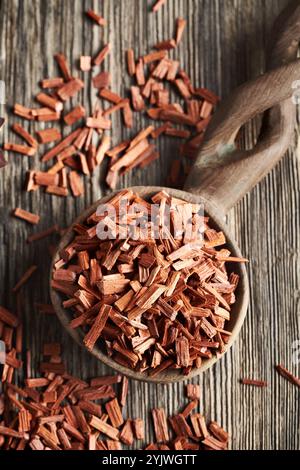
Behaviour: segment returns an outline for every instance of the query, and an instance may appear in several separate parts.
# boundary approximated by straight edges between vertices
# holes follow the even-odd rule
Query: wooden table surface
[[[222,96],[226,96],[236,85],[263,72],[266,58],[264,52],[272,22],[289,0],[171,0],[156,14],[150,13],[151,0],[110,0],[100,2],[87,0],[2,0],[0,4],[0,79],[5,80],[7,106],[1,110],[10,122],[19,121],[9,113],[9,106],[16,102],[31,106],[41,78],[58,75],[52,55],[57,52],[64,52],[76,71],[79,56],[93,54],[109,41],[113,50],[104,67],[112,72],[112,90],[124,94],[130,83],[126,70],[124,51],[131,46],[142,55],[155,43],[173,35],[175,19],[179,16],[185,17],[189,23],[182,42],[176,54],[196,85],[206,86]],[[235,234],[244,255],[250,259],[249,272],[251,291],[251,305],[239,339],[231,350],[216,366],[193,381],[201,386],[200,410],[208,417],[221,423],[232,435],[231,449],[300,449],[300,411],[299,390],[276,374],[274,364],[281,363],[298,375],[300,365],[293,363],[293,346],[300,337],[299,324],[300,292],[299,288],[300,242],[299,157],[296,129],[289,153],[270,175],[248,195],[228,216],[228,223]],[[58,222],[64,228],[87,206],[107,192],[104,184],[105,166],[90,179],[85,180],[85,196],[77,199],[52,197],[40,191],[28,194],[22,189],[26,171],[39,166],[38,157],[31,158],[8,154],[9,166],[0,172],[0,280],[1,304],[12,309],[16,308],[11,289],[29,265],[38,264],[39,270],[23,291],[24,306],[23,311],[25,338],[24,350],[30,348],[33,356],[32,369],[36,369],[41,357],[40,351],[44,342],[61,341],[64,347],[64,358],[70,372],[84,378],[112,372],[74,344],[55,317],[45,317],[34,309],[34,302],[48,303],[49,239],[29,245],[25,241],[29,234]],[[164,407],[170,415],[185,403],[183,384],[169,386],[148,384],[131,381],[128,415],[149,418],[149,409],[156,406]],[[120,188],[136,185],[165,185],[171,162],[178,151],[178,140],[164,137],[160,142],[161,159],[144,170],[136,171],[120,180]],[[17,206],[43,215],[37,230],[11,217],[10,212]],[[124,137],[133,135],[148,121],[138,113],[133,129],[129,132],[123,129],[119,117],[114,117],[112,142],[117,143]],[[109,25],[103,29],[92,25],[82,13],[90,7],[101,12]],[[240,385],[238,380],[244,376],[267,380],[270,384],[265,390]],[[94,94],[86,79],[84,102],[91,104]],[[4,130],[4,139],[14,140],[9,123]],[[255,129],[250,125],[246,133],[246,141],[250,143]],[[151,440],[152,430],[148,424],[147,443]]]

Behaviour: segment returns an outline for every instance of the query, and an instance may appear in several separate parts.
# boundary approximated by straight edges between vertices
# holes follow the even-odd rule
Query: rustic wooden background
[[[8,108],[15,102],[32,105],[32,95],[37,93],[39,79],[58,74],[52,54],[64,51],[76,71],[79,56],[93,54],[106,42],[112,42],[113,52],[105,64],[113,76],[113,90],[122,93],[131,82],[126,74],[124,50],[132,46],[142,55],[151,45],[173,34],[175,17],[182,16],[189,22],[183,41],[176,53],[196,85],[206,86],[225,97],[232,88],[263,71],[266,58],[264,52],[272,22],[289,0],[169,0],[158,14],[149,13],[153,0],[109,0],[105,1],[77,0],[0,0],[0,78],[6,82],[7,107],[1,109],[8,119],[15,121]],[[250,259],[251,306],[239,339],[233,348],[218,364],[194,381],[202,386],[200,409],[208,418],[217,419],[232,435],[232,449],[300,449],[300,411],[299,390],[274,373],[274,365],[280,362],[299,375],[299,366],[292,362],[292,343],[300,338],[299,323],[300,292],[299,287],[300,240],[299,161],[300,150],[296,146],[296,129],[295,142],[291,142],[291,149],[280,165],[229,214],[228,221],[235,234],[244,255]],[[46,341],[57,340],[63,342],[65,361],[71,373],[86,377],[111,372],[74,344],[54,317],[44,318],[34,308],[34,302],[48,302],[49,240],[26,245],[27,235],[58,222],[64,228],[86,207],[106,192],[102,183],[105,169],[85,181],[86,195],[79,199],[59,199],[42,193],[28,194],[22,189],[26,171],[39,165],[38,157],[30,158],[9,154],[9,167],[0,173],[0,280],[1,304],[13,309],[15,304],[11,289],[24,271],[32,264],[38,264],[39,270],[23,292],[24,305],[23,312],[26,348],[30,348],[33,356],[32,368],[36,368],[40,358],[41,345]],[[183,385],[152,385],[131,381],[128,414],[133,417],[149,417],[150,407],[164,406],[170,415],[185,402]],[[120,182],[122,187],[134,185],[160,185],[165,183],[172,159],[177,152],[178,142],[172,138],[161,140],[161,159],[147,169],[130,174]],[[16,206],[42,214],[42,220],[37,230],[9,216]],[[109,22],[105,29],[92,25],[82,14],[89,6],[102,13]],[[256,389],[239,385],[239,379],[244,376],[264,379],[269,381],[268,389]],[[113,137],[115,144],[128,133],[122,128],[118,117],[114,117]],[[135,126],[131,135],[147,122],[142,116],[135,116]],[[84,98],[91,104],[93,93],[87,85]],[[4,132],[4,138],[14,139],[8,124]],[[246,138],[250,142],[253,132],[250,125]],[[152,432],[149,424],[147,439],[149,443]]]

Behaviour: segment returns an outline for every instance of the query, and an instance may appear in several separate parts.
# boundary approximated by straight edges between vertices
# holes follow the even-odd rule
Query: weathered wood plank
[[[149,13],[150,0],[112,0],[104,2],[71,0],[2,0],[0,7],[0,79],[5,80],[8,107],[15,102],[30,105],[39,80],[57,73],[52,57],[55,52],[64,52],[74,66],[81,54],[94,54],[105,42],[112,42],[113,52],[105,64],[113,73],[113,89],[123,94],[130,82],[126,72],[124,49],[133,45],[139,54],[145,53],[151,45],[173,34],[175,18],[180,15],[188,20],[188,27],[178,53],[184,67],[190,72],[194,82],[211,88],[222,96],[227,95],[234,86],[264,70],[264,49],[273,20],[289,0],[169,0],[157,15]],[[299,170],[299,152],[292,150],[280,165],[229,214],[228,221],[235,233],[244,255],[250,258],[251,307],[239,340],[231,351],[213,369],[193,381],[201,384],[201,410],[224,425],[232,435],[232,449],[300,449],[298,390],[277,376],[273,366],[280,361],[299,375],[299,366],[292,363],[292,342],[300,338],[299,311],[299,235],[300,231]],[[40,317],[33,307],[34,302],[47,302],[49,260],[46,240],[28,246],[25,241],[32,228],[10,217],[10,210],[17,206],[44,214],[39,228],[46,228],[56,221],[65,228],[83,208],[106,192],[102,183],[105,169],[86,180],[86,194],[83,198],[62,200],[39,193],[27,195],[22,189],[26,170],[38,166],[38,159],[9,155],[10,165],[0,173],[0,269],[1,303],[13,309],[15,301],[10,291],[19,277],[30,264],[39,263],[39,272],[24,291],[23,315],[25,324],[26,346],[32,349],[34,370],[40,358],[41,345],[47,340],[61,340],[64,345],[66,363],[72,373],[85,377],[110,372],[70,340],[55,319]],[[183,385],[153,385],[131,382],[131,398],[126,407],[132,417],[149,417],[149,408],[163,405],[171,415],[183,402]],[[170,138],[160,142],[161,159],[144,171],[137,171],[121,179],[120,186],[165,184],[170,164],[177,150],[177,142]],[[101,8],[109,27],[101,29],[86,20],[82,14],[88,7]],[[238,381],[243,375],[269,380],[270,386],[265,391],[239,385]],[[133,133],[122,128],[120,117],[115,116],[113,138],[115,143]],[[144,116],[135,116],[135,131],[146,123]],[[87,86],[83,98],[91,103],[95,94]],[[250,126],[245,135],[246,142],[251,142],[254,131]],[[5,127],[4,138],[12,138],[9,126]],[[150,428],[146,441],[152,440]],[[30,124],[29,129],[43,127]]]

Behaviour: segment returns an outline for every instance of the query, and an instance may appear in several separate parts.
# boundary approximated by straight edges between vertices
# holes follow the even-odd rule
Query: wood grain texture
[[[30,105],[40,79],[57,74],[52,54],[63,51],[75,67],[79,56],[97,52],[103,43],[110,41],[114,51],[105,64],[113,73],[113,89],[123,94],[131,81],[125,72],[125,49],[134,45],[139,54],[146,52],[151,45],[173,34],[175,17],[182,16],[188,20],[188,27],[178,53],[184,68],[190,71],[193,81],[198,85],[207,86],[224,97],[237,85],[263,72],[266,60],[264,52],[270,29],[276,16],[287,4],[289,0],[169,0],[158,14],[149,14],[150,0],[113,0],[97,2],[76,0],[2,0],[0,4],[0,78],[6,82],[7,109],[1,111],[8,114],[9,108],[14,102]],[[288,155],[265,180],[248,195],[228,216],[228,223],[235,234],[242,251],[251,261],[249,268],[251,295],[251,306],[239,339],[233,348],[218,364],[193,382],[201,384],[200,408],[207,416],[220,422],[232,434],[232,449],[300,449],[299,420],[299,390],[274,373],[274,365],[280,362],[299,375],[299,366],[292,363],[292,343],[300,338],[299,297],[300,234],[299,168],[300,148],[296,149],[296,137]],[[48,240],[26,245],[26,237],[36,230],[9,216],[15,206],[43,214],[39,229],[47,228],[56,222],[65,228],[90,203],[105,194],[106,190],[102,183],[105,169],[85,181],[86,193],[83,198],[62,200],[41,193],[27,194],[22,190],[26,169],[38,167],[38,158],[29,159],[16,155],[9,155],[10,165],[0,172],[0,280],[1,304],[13,309],[16,305],[11,290],[24,271],[32,264],[39,264],[39,270],[24,290],[23,316],[25,325],[26,348],[31,347],[34,361],[32,366],[35,370],[40,359],[41,345],[46,341],[59,340],[64,344],[65,360],[71,373],[86,377],[111,372],[73,343],[55,318],[43,318],[34,310],[34,302],[48,302],[48,274],[50,259],[47,252]],[[175,413],[185,400],[183,385],[155,385],[130,381],[131,394],[127,406],[129,416],[149,418],[150,407],[164,406],[169,414]],[[119,182],[121,187],[136,185],[164,185],[172,159],[177,151],[177,140],[165,138],[160,143],[161,159],[145,170],[128,175]],[[83,13],[89,6],[99,10],[109,22],[103,30],[86,20]],[[263,390],[240,385],[238,380],[244,376],[267,380],[271,385]],[[115,144],[132,132],[124,130],[117,115],[113,122]],[[245,144],[251,145],[255,131],[255,122],[245,129]],[[146,123],[143,116],[135,116],[135,131]],[[94,96],[87,85],[83,98],[91,103]],[[3,134],[6,139],[14,139],[7,125]],[[148,425],[147,442],[151,440],[152,428]]]
[[[201,195],[204,199],[213,203],[225,215],[249,192],[274,168],[287,151],[293,138],[295,125],[296,109],[292,99],[294,92],[293,86],[300,74],[300,60],[293,60],[292,62],[270,71],[236,88],[219,106],[214,115],[206,134],[205,139],[193,168],[185,184],[185,190]],[[236,138],[242,127],[252,119],[258,119],[265,111],[269,113],[271,108],[274,116],[266,131],[260,133],[254,146],[249,149],[245,149],[236,144]],[[282,112],[280,117],[278,110],[279,104]]]

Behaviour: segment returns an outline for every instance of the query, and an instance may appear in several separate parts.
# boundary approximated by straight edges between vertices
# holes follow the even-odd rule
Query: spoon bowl
[[[189,379],[211,367],[218,359],[226,353],[233,343],[238,335],[245,318],[249,302],[249,295],[248,278],[246,268],[244,264],[234,263],[234,272],[239,275],[240,279],[236,292],[237,302],[232,306],[231,315],[231,320],[226,323],[226,329],[232,333],[227,344],[225,344],[225,352],[209,359],[203,359],[201,367],[192,369],[189,375],[183,375],[179,370],[173,369],[169,369],[160,373],[159,375],[152,377],[145,372],[137,372],[121,365],[108,356],[99,341],[90,353],[98,359],[118,372],[134,379],[139,380],[160,383],[178,382]],[[229,249],[233,256],[241,258],[242,256],[237,244],[224,221],[220,219],[213,206],[208,203],[200,196],[183,191],[169,188],[155,187],[133,187],[129,189],[138,194],[145,199],[149,199],[155,194],[163,190],[172,196],[183,200],[190,203],[203,204],[206,215],[210,217],[210,226],[218,231],[222,230],[227,240],[226,247]],[[59,319],[64,327],[77,343],[83,346],[83,339],[85,335],[82,329],[73,329],[68,326],[73,317],[72,312],[62,307],[62,294],[50,287],[50,293],[53,306]],[[50,283],[51,281],[54,264],[60,259],[59,252],[71,243],[74,237],[74,233],[71,226],[61,240],[53,259],[50,274]],[[116,192],[103,198],[96,202],[81,214],[73,224],[82,224],[90,215],[96,211],[99,205],[108,202]],[[228,262],[229,270],[230,272],[230,264]]]

